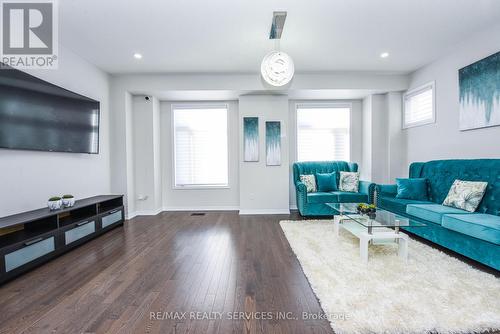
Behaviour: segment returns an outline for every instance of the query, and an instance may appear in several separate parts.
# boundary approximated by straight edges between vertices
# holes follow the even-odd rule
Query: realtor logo
[[[53,69],[57,68],[58,35],[57,4],[56,0],[35,0],[29,1],[1,0],[1,15],[2,20],[1,29],[1,62],[0,66],[6,68],[10,67],[26,69]]]

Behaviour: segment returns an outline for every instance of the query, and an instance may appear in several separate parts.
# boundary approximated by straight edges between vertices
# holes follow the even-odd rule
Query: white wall
[[[363,135],[361,177],[363,179],[378,183],[394,183],[394,178],[404,176],[407,170],[406,159],[406,138],[401,128],[402,102],[402,92],[390,92],[385,94],[375,94],[367,96],[363,101],[363,117],[362,121]]]
[[[360,168],[362,168],[363,156],[362,158],[363,136],[363,127],[362,100],[289,100],[289,124],[288,131],[289,143],[290,165],[289,169],[290,205],[291,208],[296,208],[296,199],[295,186],[293,180],[293,164],[297,159],[297,115],[296,108],[297,104],[312,103],[351,104],[351,121],[350,144],[350,161],[357,162]]]
[[[239,181],[240,185],[240,214],[285,213],[289,213],[289,147],[288,128],[289,104],[287,95],[271,95],[249,96],[240,96],[239,103],[240,137],[239,135],[240,149],[239,159],[240,171]],[[259,117],[259,162],[243,162],[243,143],[242,118],[248,116],[254,116]],[[265,121],[281,121],[281,166],[266,166]]]
[[[163,179],[162,170],[162,159],[161,155],[162,151],[161,136],[161,118],[160,101],[156,98],[152,96],[153,114],[153,123],[152,127],[153,135],[153,160],[154,172],[153,176],[154,180],[153,190],[154,200],[154,209],[157,211],[163,209],[163,190],[162,177]]]
[[[387,155],[388,161],[387,182],[394,183],[395,178],[404,177],[408,174],[407,153],[407,139],[406,134],[402,129],[402,92],[391,92],[387,94],[388,119],[387,130],[388,150]]]
[[[242,206],[243,213],[270,212],[285,212],[288,207],[283,208],[283,203],[275,204],[268,200],[259,203],[262,193],[269,193],[261,189],[251,190],[247,187],[255,185],[254,179],[260,179],[269,172],[279,171],[277,175],[286,175],[291,186],[287,205],[295,208],[295,196],[292,177],[291,167],[296,158],[296,103],[310,102],[315,103],[352,103],[351,161],[361,162],[362,130],[361,100],[297,100],[289,101],[287,96],[242,96],[244,107],[248,111],[248,115],[256,115],[261,117],[261,161],[257,163],[242,163],[240,151],[242,117],[239,113],[238,101],[220,102],[186,102],[190,103],[227,103],[229,110],[229,151],[230,156],[229,181],[230,185],[229,189],[173,189],[173,165],[171,115],[172,105],[184,102],[161,101],[160,106],[159,145],[155,145],[153,125],[155,124],[152,111],[154,104],[145,101],[143,96],[134,97],[131,110],[132,119],[128,122],[131,128],[129,137],[134,144],[129,151],[133,156],[132,185],[128,187],[131,200],[129,214],[155,212],[162,208],[168,210],[236,210],[240,208],[240,199],[244,202]],[[282,149],[287,150],[290,156],[289,169],[285,174],[281,167],[265,167],[265,131],[264,127],[266,119],[278,119],[283,121],[283,130],[284,137]],[[162,205],[153,206],[152,188],[159,185],[161,189]],[[155,155],[161,157],[161,167],[153,168]],[[153,177],[156,172],[161,172],[161,182],[155,182]],[[280,106],[283,100],[287,103],[286,116]],[[240,183],[247,183],[246,190],[240,193]],[[285,201],[283,196],[274,194],[271,198]],[[139,195],[148,196],[148,200],[138,201]],[[159,154],[153,154],[154,146],[159,148]],[[279,186],[281,193],[287,189]],[[256,173],[251,178],[250,173]],[[265,176],[266,181],[271,177]],[[283,160],[283,167],[287,163]],[[273,179],[277,176],[273,174]]]
[[[0,149],[0,217],[46,206],[47,199],[51,196],[70,193],[80,198],[101,194],[108,194],[110,190],[110,160],[109,137],[109,84],[108,75],[62,46],[60,48],[59,66],[58,70],[31,70],[30,74],[67,89],[100,101],[100,155],[10,150]]]
[[[449,54],[418,70],[410,75],[410,88],[414,88],[431,81],[436,81],[436,123],[404,130],[407,136],[407,164],[417,161],[426,161],[434,159],[465,158],[500,158],[500,126],[489,128],[464,131],[459,131],[459,107],[458,74],[459,69],[496,52],[500,51],[500,24],[480,33],[453,49]]]
[[[239,207],[239,165],[238,161],[239,154],[238,135],[239,131],[238,120],[238,101],[200,102],[204,104],[211,103],[221,104],[222,103],[227,104],[228,108],[228,132],[229,154],[229,188],[225,189],[173,189],[173,159],[172,128],[171,124],[172,114],[172,104],[178,104],[183,102],[162,101],[160,104],[161,140],[161,164],[163,208],[167,210],[237,210]],[[187,102],[191,104],[198,102]]]
[[[160,139],[159,102],[156,98],[152,98],[148,101],[142,96],[134,96],[132,100],[132,124],[130,128],[133,148],[132,150],[133,170],[131,174],[133,178],[131,187],[132,191],[129,196],[134,208],[135,214],[152,214],[161,211],[162,205],[161,195],[160,156]]]
[[[131,179],[134,172],[130,157],[134,155],[133,148],[127,135],[131,122],[131,94],[177,95],[188,92],[199,92],[202,97],[207,92],[211,92],[210,97],[227,91],[236,92],[260,92],[265,93],[260,76],[256,74],[170,74],[132,74],[130,75],[115,75],[111,77],[111,100],[112,106],[111,121],[113,125],[111,136],[112,155],[111,166],[111,188],[113,192],[126,194],[128,207],[128,211],[134,211],[134,204],[127,195],[132,193]],[[409,79],[404,75],[381,75],[373,73],[327,73],[325,74],[296,74],[290,89],[296,91],[320,91],[324,89],[340,89],[347,90],[352,89],[390,91],[407,89]],[[164,207],[168,209],[188,208],[195,204],[211,207],[223,205],[236,208],[240,203],[231,191],[241,192],[232,186],[229,192],[215,195],[211,192],[200,192],[195,196],[197,200],[193,203],[191,192],[187,190],[166,192],[163,197]],[[168,167],[163,166],[162,173],[169,174]],[[286,188],[288,188],[289,170],[286,174]],[[161,179],[165,180],[171,180],[171,174]],[[163,115],[161,119],[163,130],[165,119]],[[162,147],[162,158],[167,155]],[[162,146],[166,140],[161,139]],[[235,120],[239,130],[238,120]],[[162,129],[162,136],[166,135]],[[236,175],[237,180],[242,179]],[[165,108],[162,103],[162,110]],[[228,98],[218,98],[222,100]],[[235,164],[238,160],[234,159]]]
[[[383,183],[387,182],[389,166],[388,145],[388,125],[389,123],[387,94],[373,94],[363,99],[362,116],[363,114],[362,125],[363,133],[362,155],[361,178],[372,182]]]
[[[388,154],[388,125],[389,121],[388,112],[388,103],[386,94],[376,94],[371,96],[372,106],[371,110],[372,114],[371,119],[372,123],[371,138],[371,144],[372,160],[371,165],[372,169],[371,176],[371,181],[377,183],[384,183],[388,182],[389,159]]]
[[[363,180],[371,180],[372,178],[372,116],[372,95],[368,95],[363,99],[362,104],[362,162],[360,168],[360,178]]]
[[[111,188],[117,193],[125,194],[125,204],[126,212],[134,213],[135,211],[135,166],[134,159],[135,155],[134,148],[134,134],[132,106],[133,97],[130,93],[126,92],[124,96],[125,105],[126,107],[123,112],[125,116],[125,121],[123,129],[116,129],[113,113],[111,115],[111,128],[115,131],[121,131],[126,134],[124,139],[125,141],[124,150],[120,152],[126,155],[125,164],[117,164],[115,159],[111,159],[110,165],[113,172],[111,174]],[[126,183],[124,183],[124,189],[120,189],[117,187],[113,187],[113,180],[119,178],[115,175],[123,176],[124,175],[126,179]],[[112,143],[113,148],[111,152],[112,157],[116,151]]]

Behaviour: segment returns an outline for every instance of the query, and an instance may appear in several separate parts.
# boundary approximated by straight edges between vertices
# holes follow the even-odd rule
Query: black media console
[[[124,218],[123,195],[104,195],[78,200],[73,207],[52,211],[46,208],[36,210],[0,218],[0,284],[41,264],[117,226],[123,225]]]

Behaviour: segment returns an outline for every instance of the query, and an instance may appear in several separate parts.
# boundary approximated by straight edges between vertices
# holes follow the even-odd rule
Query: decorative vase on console
[[[74,206],[75,202],[75,199],[73,195],[69,195],[63,195],[62,198],[62,205],[66,208]]]
[[[50,211],[59,210],[62,206],[62,201],[61,197],[57,197],[56,195],[56,197],[52,197],[48,199],[47,205]]]

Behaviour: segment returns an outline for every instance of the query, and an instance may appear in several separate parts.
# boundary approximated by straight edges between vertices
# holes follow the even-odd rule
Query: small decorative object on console
[[[72,207],[75,203],[75,199],[73,195],[67,194],[62,196],[62,203],[65,208]]]
[[[48,207],[51,211],[58,210],[62,207],[62,201],[61,197],[56,196],[54,197],[49,198],[48,203],[47,202]]]

